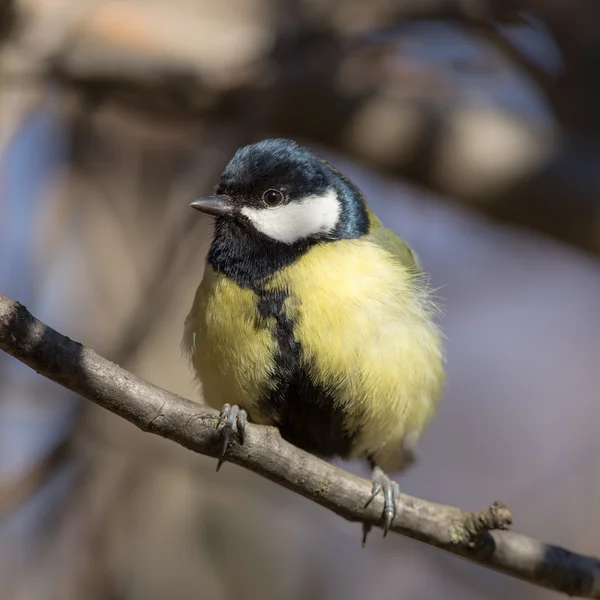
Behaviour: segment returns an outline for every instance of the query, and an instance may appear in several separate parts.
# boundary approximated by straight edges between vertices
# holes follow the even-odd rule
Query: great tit
[[[385,500],[382,521],[385,536],[396,513],[400,487],[385,472],[398,471],[410,463],[414,446],[437,407],[445,381],[442,336],[435,322],[437,308],[414,251],[372,213],[357,186],[317,154],[287,139],[269,139],[238,149],[223,172],[214,195],[193,201],[191,207],[216,218],[204,274],[185,324],[182,344],[202,385],[204,400],[220,412],[224,455],[234,426],[242,444],[246,422],[277,426],[283,438],[298,447],[323,458],[366,458],[372,468],[372,500],[382,491]]]

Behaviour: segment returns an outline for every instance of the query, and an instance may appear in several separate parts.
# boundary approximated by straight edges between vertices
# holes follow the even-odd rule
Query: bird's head
[[[365,202],[357,187],[316,154],[290,140],[282,139],[269,139],[240,148],[229,162],[222,174],[214,195],[194,201],[190,206],[217,218],[217,222],[235,224],[236,229],[269,242],[287,245],[301,244],[312,241],[359,237],[368,232],[368,216]]]

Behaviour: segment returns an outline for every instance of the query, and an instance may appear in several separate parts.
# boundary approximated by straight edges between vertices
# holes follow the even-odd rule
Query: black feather
[[[310,365],[304,360],[301,345],[294,337],[294,323],[285,312],[284,305],[286,294],[283,290],[267,291],[256,288],[257,308],[264,319],[275,318],[275,334],[278,344],[278,353],[275,359],[275,389],[263,397],[259,403],[259,410],[268,417],[279,429],[282,436],[291,443],[311,453],[326,458],[334,456],[347,457],[355,438],[356,432],[351,433],[346,429],[344,414],[340,408],[335,406],[333,395],[315,383],[311,375]]]

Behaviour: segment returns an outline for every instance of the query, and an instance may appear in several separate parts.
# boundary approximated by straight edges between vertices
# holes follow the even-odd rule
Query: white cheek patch
[[[338,224],[340,213],[340,203],[334,190],[329,190],[326,194],[309,196],[298,202],[293,202],[273,208],[257,208],[243,207],[240,212],[247,217],[256,229],[272,239],[289,244],[301,239],[320,234],[326,234],[332,232]]]

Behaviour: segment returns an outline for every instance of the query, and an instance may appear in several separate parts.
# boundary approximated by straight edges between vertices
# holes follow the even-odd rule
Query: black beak
[[[223,195],[214,195],[194,200],[190,205],[192,208],[216,217],[228,214],[232,212],[232,207],[230,197]]]

